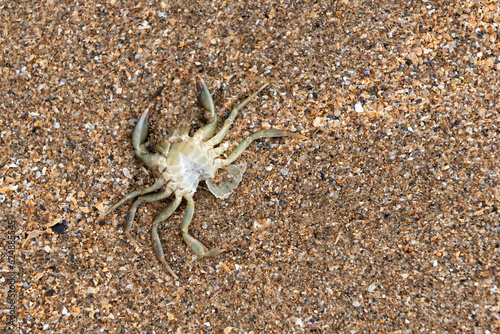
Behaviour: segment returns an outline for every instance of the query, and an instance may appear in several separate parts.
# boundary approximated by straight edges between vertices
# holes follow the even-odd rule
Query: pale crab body
[[[130,233],[137,209],[143,203],[167,199],[173,194],[175,198],[155,216],[151,230],[151,237],[153,249],[159,260],[176,279],[177,277],[166,261],[158,232],[158,225],[168,219],[178,207],[183,199],[187,200],[186,212],[181,227],[181,233],[185,241],[197,255],[205,257],[216,256],[224,250],[218,249],[209,250],[199,241],[187,232],[194,214],[194,203],[193,196],[197,189],[200,181],[206,181],[209,190],[218,198],[227,198],[239,184],[246,168],[245,164],[231,165],[254,140],[272,137],[284,137],[307,138],[298,134],[276,129],[263,130],[255,133],[245,139],[225,158],[221,156],[228,147],[224,144],[220,145],[228,131],[239,111],[251,101],[268,84],[264,85],[234,109],[224,123],[223,127],[216,133],[217,119],[211,95],[202,79],[196,76],[196,85],[198,104],[206,110],[205,117],[208,123],[196,131],[192,137],[189,136],[189,128],[177,128],[170,138],[162,140],[155,145],[156,153],[150,152],[145,143],[148,133],[150,115],[153,109],[154,103],[145,110],[138,121],[133,133],[132,142],[136,155],[146,166],[150,168],[156,177],[155,183],[151,186],[133,191],[124,197],[106,211],[105,216],[129,199],[136,198],[128,212],[124,226],[124,233],[134,245],[138,247]],[[217,185],[213,180],[217,171],[226,166],[225,172],[227,179]]]
[[[192,195],[196,192],[199,182],[205,180],[214,178],[216,170],[215,158],[218,156],[214,148],[209,146],[206,142],[200,141],[196,138],[191,138],[190,140],[173,145],[166,159],[165,166],[158,166],[160,170],[165,167],[161,177],[174,183],[177,188],[173,190],[180,196]]]

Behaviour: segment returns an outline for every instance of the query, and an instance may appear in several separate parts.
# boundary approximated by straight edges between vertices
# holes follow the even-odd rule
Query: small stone
[[[55,225],[51,227],[52,232],[58,234],[63,234],[66,230],[68,227],[65,221],[64,221],[61,223],[55,224]]]
[[[87,213],[91,212],[89,211],[91,210],[87,207],[81,207],[79,208],[82,212]]]
[[[285,169],[280,169],[280,173],[284,176],[286,176],[290,173]]]
[[[363,113],[364,111],[363,107],[360,103],[356,103],[358,104],[355,104],[355,111],[358,113]]]
[[[123,168],[122,171],[125,177],[129,178],[127,179],[132,179],[132,176],[128,168]]]
[[[321,117],[316,117],[313,122],[313,126],[316,127],[324,126],[323,125],[323,118]]]

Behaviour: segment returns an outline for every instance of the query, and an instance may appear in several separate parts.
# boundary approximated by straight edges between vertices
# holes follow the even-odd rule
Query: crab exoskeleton
[[[186,213],[183,219],[181,227],[181,233],[185,241],[198,256],[209,257],[219,255],[224,250],[216,249],[208,250],[201,242],[189,234],[188,227],[193,217],[194,209],[193,196],[197,189],[199,182],[205,180],[210,191],[218,198],[227,198],[238,185],[247,165],[231,165],[254,140],[264,138],[286,136],[305,139],[302,135],[277,129],[269,129],[256,132],[244,140],[225,158],[221,157],[227,146],[219,145],[226,135],[239,111],[249,103],[267,84],[263,85],[230,113],[220,131],[216,133],[217,119],[211,94],[203,80],[197,75],[196,80],[196,87],[198,104],[205,110],[205,117],[207,124],[196,131],[192,137],[188,136],[189,128],[180,128],[174,131],[173,137],[161,140],[155,147],[156,153],[152,152],[144,145],[148,134],[148,128],[149,118],[154,106],[154,102],[143,112],[133,132],[132,141],[136,156],[148,167],[152,170],[156,177],[156,182],[151,186],[136,190],[128,194],[106,211],[105,215],[110,213],[129,199],[136,198],[128,212],[124,226],[124,233],[134,245],[138,247],[130,233],[137,209],[143,203],[167,199],[174,193],[174,199],[157,214],[153,220],[151,232],[152,246],[157,257],[173,277],[178,278],[166,261],[158,233],[158,225],[168,219],[179,206],[183,198],[187,201]],[[218,184],[213,181],[216,171],[227,166],[226,173],[228,180]]]

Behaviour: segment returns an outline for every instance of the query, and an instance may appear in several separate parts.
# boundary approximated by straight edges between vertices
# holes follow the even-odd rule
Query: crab
[[[189,234],[188,229],[194,215],[194,202],[193,197],[200,181],[205,181],[210,192],[218,198],[227,198],[239,184],[246,168],[245,164],[236,165],[232,164],[255,139],[277,137],[291,137],[305,139],[306,137],[299,134],[277,129],[268,129],[256,132],[245,139],[225,158],[221,156],[227,150],[227,145],[220,145],[229,130],[239,111],[243,108],[263,90],[268,84],[264,84],[244,101],[232,110],[221,129],[217,132],[217,118],[212,97],[204,81],[200,76],[195,76],[198,105],[204,109],[206,124],[195,132],[193,136],[189,136],[189,127],[183,127],[176,129],[170,138],[159,141],[154,147],[156,152],[151,152],[145,145],[149,130],[149,120],[155,104],[151,103],[143,112],[135,127],[132,137],[132,143],[135,154],[156,176],[156,180],[153,185],[132,191],[108,209],[103,215],[108,215],[128,200],[136,198],[129,210],[123,226],[124,234],[135,247],[140,248],[130,233],[138,207],[144,203],[167,199],[173,195],[173,200],[156,215],[152,223],[151,232],[152,247],[157,258],[174,278],[179,279],[165,259],[165,255],[159,238],[158,229],[159,225],[168,219],[178,207],[183,199],[187,201],[186,212],[180,228],[182,237],[188,246],[200,257],[212,257],[222,253],[223,249],[216,248],[209,250],[198,240]],[[220,183],[216,183],[214,179],[216,172],[220,170],[226,173],[226,179]]]

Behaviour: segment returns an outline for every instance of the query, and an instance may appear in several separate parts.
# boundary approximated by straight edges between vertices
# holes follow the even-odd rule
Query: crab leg
[[[230,164],[235,161],[252,142],[256,140],[264,138],[281,137],[291,137],[303,139],[307,139],[307,137],[299,134],[277,129],[268,129],[254,133],[249,137],[242,141],[229,155],[226,159],[216,159],[215,164],[216,168],[224,167]]]
[[[205,109],[205,119],[207,122],[207,124],[198,130],[197,133],[203,133],[203,138],[206,139],[213,137],[216,131],[217,123],[217,113],[216,115],[212,97],[205,83],[201,77],[197,75],[196,78],[197,101],[199,106]]]
[[[186,213],[181,226],[181,233],[187,245],[190,246],[193,251],[198,255],[204,257],[210,257],[215,256],[225,251],[221,249],[216,249],[208,250],[200,241],[193,237],[188,233],[188,227],[192,220],[194,212],[194,202],[192,197],[186,197],[187,203],[186,209]]]
[[[132,138],[132,142],[136,155],[144,164],[150,168],[154,168],[158,159],[162,155],[152,153],[151,154],[144,144],[148,135],[149,125],[149,118],[153,109],[154,103],[147,107],[141,116],[133,132]]]
[[[153,224],[151,231],[152,245],[155,253],[158,259],[166,268],[175,279],[179,279],[167,263],[165,259],[164,253],[159,237],[157,226],[164,221],[170,217],[180,204],[182,200],[182,197],[175,197],[175,199],[160,211],[154,219]]]
[[[168,187],[165,191],[141,196],[136,200],[134,202],[131,206],[126,217],[124,228],[124,234],[128,237],[130,241],[136,248],[140,248],[130,233],[135,216],[138,208],[141,204],[164,199],[168,197],[173,193]]]
[[[262,85],[258,90],[251,95],[244,101],[234,109],[232,111],[228,117],[225,121],[223,126],[219,132],[213,137],[208,141],[209,145],[214,146],[220,143],[224,138],[228,132],[238,113],[242,109],[253,99],[255,98],[257,94],[261,92],[268,84],[267,82],[266,84]]]
[[[133,191],[125,196],[119,201],[107,210],[104,214],[104,217],[112,212],[117,208],[128,200],[144,194],[147,194],[155,191],[161,188],[164,183],[163,179],[158,179],[155,183],[155,184],[149,187],[144,188],[136,190]]]

